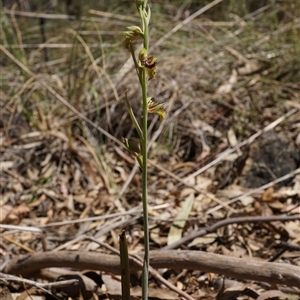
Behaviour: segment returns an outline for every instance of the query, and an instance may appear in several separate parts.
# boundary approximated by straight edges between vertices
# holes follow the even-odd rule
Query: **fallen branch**
[[[283,284],[289,286],[299,286],[300,278],[300,268],[296,266],[283,264],[248,260],[198,251],[189,251],[171,250],[165,251],[157,250],[150,253],[150,263],[153,268],[157,269],[161,268],[199,270],[206,272],[215,273],[239,279],[259,281],[267,282],[271,284]],[[76,269],[89,269],[102,271],[116,274],[120,274],[120,267],[119,256],[99,253],[93,253],[85,251],[61,251],[59,252],[47,252],[30,254],[26,256],[13,259],[8,265],[5,270],[6,273],[17,274],[24,276],[33,276],[38,273],[41,269],[53,267],[66,267]],[[130,270],[133,271],[141,270],[141,267],[131,259],[130,262]]]
[[[300,215],[299,214],[295,215],[286,215],[264,216],[258,216],[242,217],[230,218],[222,220],[217,222],[211,226],[202,229],[198,231],[193,232],[190,234],[181,238],[180,240],[164,247],[163,250],[169,250],[178,248],[178,247],[191,241],[198,237],[201,237],[209,233],[215,232],[219,228],[232,224],[255,223],[263,223],[261,222],[268,223],[277,221],[286,222],[291,221],[300,220]]]

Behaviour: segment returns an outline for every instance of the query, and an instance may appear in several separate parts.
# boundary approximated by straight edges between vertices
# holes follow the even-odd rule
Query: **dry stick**
[[[28,226],[23,226],[7,224],[0,224],[0,229],[13,230],[25,232],[24,231],[35,233],[38,234],[43,234],[43,232],[40,228]]]
[[[196,300],[183,291],[179,289],[170,282],[163,278],[153,267],[149,266],[149,272],[155,279],[159,281],[171,290],[172,290],[188,300]],[[84,236],[85,239],[90,240],[106,248],[111,251],[111,252],[120,256],[120,252],[116,249],[106,243],[100,242],[93,238],[88,236]],[[142,258],[137,255],[129,255],[129,258],[137,264],[142,268],[143,266],[143,262]]]
[[[91,15],[92,14],[107,18],[112,18],[116,19],[129,21],[134,22],[138,22],[139,20],[139,18],[137,17],[135,17],[123,15],[107,12],[100,11],[91,9],[88,11]]]
[[[58,288],[73,285],[78,285],[79,281],[78,279],[74,279],[66,280],[50,283],[42,283],[22,278],[12,275],[7,274],[0,272],[0,280],[7,281],[12,281],[17,282],[36,287],[42,290],[47,293],[48,293],[52,295],[48,290],[45,289]]]
[[[77,18],[78,17],[64,14],[52,14],[42,13],[23,11],[14,11],[14,15],[23,17],[32,18],[44,19],[53,20],[76,20]],[[105,12],[98,11],[91,9],[90,8],[89,13],[92,14],[107,18],[112,18],[124,21],[134,21],[134,22],[138,20],[137,18],[126,16]],[[99,21],[106,21],[104,20],[106,19],[102,18],[81,17],[80,20],[83,21],[94,21],[92,22]],[[4,8],[4,13],[7,14],[11,14],[13,10],[5,9]]]
[[[184,237],[178,241],[170,245],[164,247],[163,250],[168,250],[177,248],[183,244],[187,243],[195,239],[195,238],[203,236],[209,233],[215,232],[218,228],[226,226],[232,224],[255,223],[268,222],[280,221],[283,222],[289,221],[300,220],[300,215],[278,215],[276,216],[268,216],[266,217],[262,216],[244,217],[240,217],[225,219],[218,222],[213,225],[195,232],[189,235]]]
[[[97,232],[95,237],[98,238],[100,238],[108,233],[113,230],[117,228],[124,228],[135,221],[139,218],[140,218],[140,215],[136,215],[130,219],[122,220],[123,221],[115,220],[117,221],[113,223],[106,226],[103,227],[105,228],[100,228]],[[82,236],[78,236],[73,239],[63,244],[61,244],[57,247],[52,250],[53,251],[59,251],[71,245],[75,244],[75,242],[82,240]],[[89,246],[85,249],[88,250],[89,250]]]
[[[74,16],[72,16],[64,14],[52,14],[42,13],[28,12],[18,11],[14,11],[14,14],[18,16],[20,16],[34,18],[52,19],[59,20],[67,20],[74,19],[75,21],[76,17]],[[11,14],[12,12],[11,10],[5,9],[4,8],[4,13],[7,14]]]
[[[2,238],[7,241],[13,244],[15,244],[15,245],[29,253],[34,253],[35,251],[29,247],[25,245],[20,242],[17,241],[9,236],[3,236]]]
[[[108,215],[104,215],[95,217],[91,217],[82,219],[80,219],[65,221],[49,223],[44,225],[38,226],[38,228],[46,228],[51,227],[68,225],[81,223],[86,222],[90,222],[97,221],[105,219],[110,219],[115,217],[119,217],[123,216],[132,215],[134,216],[141,213],[142,212],[142,208],[140,207],[134,207],[128,211],[121,213],[116,213]],[[0,224],[0,227],[7,228]]]
[[[42,13],[32,12],[18,11],[14,11],[14,15],[19,16],[33,18],[45,19],[60,20],[76,20],[77,18],[76,16],[64,14],[54,14]],[[91,17],[90,16],[86,17],[84,16],[79,19],[81,21],[101,22],[102,22],[106,19],[103,18]],[[123,21],[124,20],[119,19],[119,21],[115,21],[115,23],[118,22],[118,24],[126,25],[127,20]],[[3,10],[5,14],[11,14],[11,10],[5,9]]]
[[[297,266],[278,263],[273,263],[258,261],[254,261],[199,251],[183,251],[173,250],[163,251],[159,250],[150,252],[150,263],[152,267],[157,269],[161,268],[176,269],[200,270],[204,272],[222,274],[228,277],[232,277],[240,279],[267,282],[273,284],[281,284],[289,286],[299,286],[300,278],[300,268]],[[62,251],[60,252],[49,252],[37,253],[23,257],[14,258],[5,269],[5,273],[18,274],[25,276],[33,276],[42,269],[53,267],[65,267],[75,269],[88,269],[114,273],[115,274],[120,274],[120,263],[119,256],[85,251]],[[130,258],[130,269],[132,272],[141,270],[141,266]],[[143,257],[143,252],[138,255]]]
[[[42,228],[46,228],[60,226],[64,226],[74,224],[97,221],[101,220],[130,215],[136,216],[140,214],[142,212],[142,208],[143,207],[139,206],[131,209],[125,212],[121,213],[116,213],[94,217],[90,217],[82,219],[70,220],[66,221],[54,222],[34,227],[28,226],[24,226],[5,224],[0,224],[0,229],[13,230],[22,231],[26,231],[35,233],[39,234],[43,234]]]
[[[45,49],[43,48],[55,49],[59,49],[78,48],[84,48],[84,46],[79,44],[75,45],[70,43],[50,43],[52,44],[46,43],[39,43],[37,44],[24,44],[23,43],[22,48],[27,49],[36,48]],[[91,43],[93,44],[89,44],[89,48],[100,48],[98,47],[105,48],[111,48],[119,46],[119,44],[115,43],[117,44],[102,43],[100,46],[99,43]],[[8,48],[18,49],[22,47],[20,45],[12,44],[8,46],[10,47]],[[9,47],[4,45],[5,49]]]

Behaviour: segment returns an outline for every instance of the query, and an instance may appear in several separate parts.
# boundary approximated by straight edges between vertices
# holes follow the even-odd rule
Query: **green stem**
[[[148,115],[147,90],[147,73],[145,68],[140,69],[141,79],[143,107],[142,124],[143,137],[141,145],[142,154],[143,158],[142,173],[142,192],[143,212],[144,234],[144,252],[145,252],[143,268],[142,273],[142,300],[148,300],[148,287],[149,265],[149,254],[150,250],[149,239],[148,200],[147,177],[148,154],[147,151],[148,127],[147,129]],[[144,3],[145,6],[142,12],[140,8],[140,13],[143,24],[144,39],[143,43],[145,48],[148,54],[149,42],[149,36],[148,19],[147,21],[145,15],[147,0]]]
[[[125,93],[125,99],[128,112],[133,123],[138,133],[141,140],[143,139],[143,133],[133,112],[127,96],[127,90]]]
[[[141,74],[139,66],[135,56],[135,53],[132,43],[130,43],[129,48],[132,58],[134,63],[138,78],[139,78],[140,84],[142,84],[141,77],[141,75],[139,74]]]
[[[148,212],[148,201],[147,178],[147,167],[148,163],[147,162],[148,158],[147,147],[147,122],[148,118],[147,95],[147,83],[146,70],[142,68],[142,87],[143,109],[142,123],[143,137],[141,147],[143,159],[142,172],[142,192],[143,212],[144,234],[144,244],[145,252],[143,269],[142,276],[143,280],[142,285],[142,300],[148,300],[148,283],[149,261],[149,254],[150,250],[149,241],[149,235]]]

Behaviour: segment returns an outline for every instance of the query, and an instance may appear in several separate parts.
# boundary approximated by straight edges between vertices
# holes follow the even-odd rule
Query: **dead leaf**
[[[204,177],[200,175],[199,174],[196,178],[196,188],[200,190],[206,190],[212,185],[213,181],[212,179]]]
[[[273,201],[268,204],[270,208],[271,208],[282,211],[283,212],[287,211],[286,210],[286,206],[285,203],[283,203],[279,201]],[[289,212],[291,211],[289,210],[288,210]]]
[[[167,241],[167,239],[166,238],[161,236],[160,233],[161,233],[161,229],[158,227],[155,228],[150,231],[150,235],[151,239],[152,240],[159,245],[162,245],[166,243]]]
[[[255,199],[253,198],[255,197],[249,196],[245,196],[247,197],[242,197],[240,200],[243,205],[244,206],[246,207],[253,203]]]
[[[227,137],[230,145],[231,147],[235,147],[238,143],[236,135],[233,128],[232,127],[228,130],[227,135]],[[242,150],[238,149],[239,152],[242,152],[240,151]],[[241,154],[239,153],[238,153],[239,155]]]
[[[37,141],[39,142],[34,142],[22,145],[14,145],[12,148],[15,150],[25,150],[23,149],[27,150],[33,148],[35,148],[41,146],[43,142]]]
[[[299,208],[298,204],[291,204],[289,205],[284,205],[284,206],[281,210],[282,213],[289,212],[291,214],[300,214],[300,206]]]
[[[265,190],[262,196],[262,201],[268,202],[273,200],[274,199],[273,197],[274,191],[274,187],[269,187],[269,188]]]
[[[218,295],[216,299],[219,300],[227,300],[236,299],[240,296],[247,296],[252,298],[255,299],[258,297],[258,294],[254,289],[250,288],[251,282],[250,284],[240,285],[242,286],[239,285],[227,288],[223,291],[221,290]]]
[[[186,199],[183,204],[171,228],[170,229],[168,237],[168,242],[167,244],[169,245],[179,240],[182,236],[182,232],[186,222],[185,220],[188,218],[190,213],[193,206],[194,201],[195,197],[194,193],[190,193],[190,194]]]
[[[175,300],[179,299],[178,294],[168,289],[156,288],[149,287],[148,291],[149,295],[149,298],[154,298],[164,300]],[[141,287],[137,286],[131,289],[131,296],[136,297],[141,297],[142,293]]]
[[[218,235],[215,233],[211,233],[202,237],[198,237],[193,240],[188,246],[190,247],[198,245],[205,245],[213,243],[217,239]]]
[[[294,299],[296,300],[298,298],[288,298],[287,295],[282,292],[278,290],[271,290],[264,292],[256,299],[259,300],[281,300],[285,299],[290,300]]]
[[[289,221],[291,222],[286,222],[284,226],[285,230],[288,232],[289,236],[291,239],[295,239],[299,237],[300,235],[300,222],[298,221]]]
[[[60,188],[63,198],[68,199],[68,195],[69,195],[67,186],[65,182],[63,181],[62,180],[60,187]]]
[[[121,294],[121,289],[122,291],[121,284],[121,276],[114,276],[106,274],[103,274],[102,277],[102,279],[105,285],[107,293],[108,292],[116,292]]]
[[[38,295],[27,294],[27,292],[22,292],[24,293],[19,294],[21,293],[12,293],[11,296],[12,294],[12,299],[15,300],[45,300],[46,298],[45,296],[41,295],[42,296]],[[20,297],[22,296],[23,298]],[[2,300],[2,298],[0,299]]]
[[[262,63],[255,59],[251,59],[253,60],[247,60],[247,62],[244,66],[237,69],[238,73],[238,74],[243,75],[250,75],[259,71],[262,69],[263,65]]]
[[[43,168],[41,171],[41,175],[42,177],[47,179],[49,177],[53,176],[53,173],[54,175],[57,169],[56,163],[52,162],[54,163],[48,164],[44,167]]]
[[[39,178],[39,170],[35,168],[32,168],[32,169],[28,167],[26,171],[27,173],[28,178],[32,181],[37,181]]]
[[[64,286],[65,287],[56,288],[55,291],[59,291],[58,290],[62,292],[69,297],[73,299],[77,298],[81,295],[82,296],[84,300],[89,300],[93,295],[93,294],[97,288],[97,284],[91,279],[86,276],[79,273],[75,274],[65,274],[61,276],[58,277],[56,281],[73,279],[77,279],[79,281],[78,285]]]
[[[5,205],[11,198],[12,200],[15,195],[15,193],[11,191],[12,192],[7,192],[1,195],[0,200],[0,208],[4,205]]]
[[[127,178],[128,178],[128,174],[126,172],[124,168],[117,166],[115,168],[116,172],[117,170],[119,174],[118,175],[119,179],[117,180],[120,182],[126,182]]]
[[[13,300],[13,298],[10,292],[6,286],[3,286],[0,290],[0,299],[5,300]]]
[[[19,300],[37,300],[37,298],[34,297],[37,295],[35,295],[37,292],[37,288],[33,287],[28,289],[27,289],[18,295],[16,299]],[[36,296],[39,297],[38,299],[41,299],[40,296]],[[44,299],[44,298],[45,297],[41,298]]]
[[[231,92],[234,85],[237,81],[237,71],[234,69],[233,68],[231,76],[228,81],[223,84],[217,89],[216,93],[221,94],[226,94]]]
[[[36,200],[33,202],[29,204],[29,207],[34,208],[32,207],[37,207],[41,205],[41,203],[45,201],[47,197],[46,196],[43,192],[40,197]]]
[[[12,168],[14,166],[14,162],[12,161],[1,161],[0,164],[0,170],[5,171]]]
[[[12,210],[14,208],[10,205],[4,205],[0,207],[0,223],[4,223],[4,221],[5,221]]]
[[[25,202],[22,202],[19,206],[15,207],[15,208],[10,205],[5,205],[1,207],[0,208],[0,223],[12,223],[10,222],[18,223],[23,216],[24,216],[31,211],[30,210],[28,206]]]
[[[23,192],[24,189],[22,184],[20,183],[22,182],[16,182],[12,184],[12,190],[17,193]]]
[[[53,154],[52,153],[48,153],[45,158],[40,164],[41,167],[43,167],[47,165],[50,161],[52,157]]]

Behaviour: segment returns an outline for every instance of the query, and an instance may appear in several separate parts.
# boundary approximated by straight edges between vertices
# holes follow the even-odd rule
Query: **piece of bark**
[[[289,286],[300,286],[300,267],[279,263],[273,263],[242,259],[198,251],[188,251],[174,250],[164,251],[159,250],[150,252],[150,265],[156,269],[162,268],[177,269],[200,270],[204,272],[216,273],[235,278],[266,282],[274,284],[283,284]],[[86,269],[97,270],[116,274],[120,274],[120,261],[118,256],[99,253],[83,251],[62,251],[58,252],[48,252],[36,253],[13,259],[7,266],[5,270],[6,273],[22,275],[23,276],[33,276],[42,269],[52,267],[67,267],[79,270]],[[142,268],[130,259],[130,271],[136,271]]]

